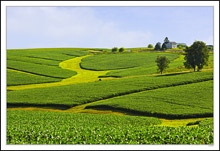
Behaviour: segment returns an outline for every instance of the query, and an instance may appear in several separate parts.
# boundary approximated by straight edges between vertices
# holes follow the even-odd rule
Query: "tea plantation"
[[[213,128],[212,123],[202,124],[197,127],[178,127],[176,128],[172,127],[153,127],[152,125],[160,124],[159,120],[155,118],[144,117],[111,115],[81,114],[48,112],[36,111],[7,111],[7,143],[10,144],[213,144]]]
[[[199,72],[193,72],[183,66],[184,56],[181,52],[155,52],[151,50],[146,52],[139,52],[111,53],[110,50],[93,48],[41,48],[37,49],[7,49],[7,144],[213,144],[213,58],[213,54],[210,54],[208,65],[204,69]],[[167,56],[171,62],[168,69],[162,75],[158,74],[155,60],[158,55]],[[163,123],[177,120],[192,120],[187,124],[170,127]]]

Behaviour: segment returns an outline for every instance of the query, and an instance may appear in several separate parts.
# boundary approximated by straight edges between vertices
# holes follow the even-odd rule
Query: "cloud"
[[[135,29],[131,31],[125,31],[120,29],[119,23],[111,21],[105,21],[100,18],[96,16],[96,13],[92,7],[7,7],[7,48],[15,48],[20,47],[24,48],[31,47],[71,47],[106,47],[111,48],[115,46],[120,47],[133,47],[144,46],[146,45],[146,41],[150,39],[151,35],[149,32],[144,33],[139,31]]]

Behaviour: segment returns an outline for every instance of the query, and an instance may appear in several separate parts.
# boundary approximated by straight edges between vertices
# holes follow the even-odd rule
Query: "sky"
[[[178,43],[185,43],[189,46],[195,41],[202,41],[213,46],[213,7],[7,7],[7,49],[43,48],[63,48],[67,47],[88,48],[104,48],[123,47],[127,48],[142,47],[147,47],[148,43],[154,45],[158,42],[162,43],[166,36],[170,41],[174,41]]]

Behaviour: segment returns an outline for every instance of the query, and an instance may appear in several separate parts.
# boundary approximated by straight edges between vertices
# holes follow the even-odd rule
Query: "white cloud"
[[[68,7],[64,8],[56,7],[12,7],[8,8],[7,23],[7,32],[9,36],[7,37],[8,43],[8,47],[16,48],[17,46],[13,45],[13,41],[16,37],[12,37],[15,35],[19,36],[20,46],[23,42],[23,48],[28,47],[31,47],[31,41],[36,41],[33,43],[33,47],[60,47],[64,46],[69,47],[108,47],[110,48],[115,46],[120,47],[136,47],[145,46],[150,37],[150,33],[144,33],[135,30],[131,31],[122,31],[119,27],[117,22],[105,22],[96,16],[94,10],[90,7]],[[27,39],[30,41],[28,46],[25,43]]]

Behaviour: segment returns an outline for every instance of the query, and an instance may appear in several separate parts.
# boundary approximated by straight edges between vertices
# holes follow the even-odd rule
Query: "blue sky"
[[[149,43],[154,45],[158,42],[163,42],[164,38],[168,37],[170,41],[175,41],[178,43],[185,43],[190,46],[195,40],[203,41],[207,44],[213,44],[213,7],[7,7],[7,49],[38,48],[76,47],[92,48],[133,47],[146,47]]]

